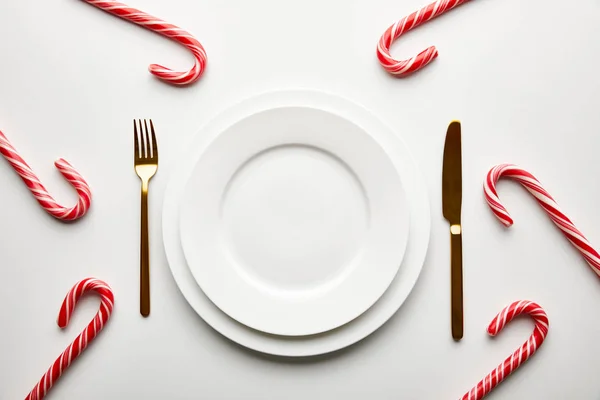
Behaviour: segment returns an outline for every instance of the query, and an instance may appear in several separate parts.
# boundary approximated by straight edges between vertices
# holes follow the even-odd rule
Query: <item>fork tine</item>
[[[157,161],[158,155],[157,142],[154,128],[152,120],[150,119],[151,136],[152,142],[152,158]]]
[[[144,128],[145,148],[145,158],[148,159],[151,157],[150,144],[150,140],[148,127],[146,118],[145,120],[144,118]]]
[[[135,119],[133,120],[134,132],[134,161],[138,161],[140,157],[139,154],[139,144],[137,127]]]
[[[143,127],[139,118],[137,121],[139,134],[140,146],[140,160],[142,160],[145,158],[144,154],[145,144],[145,140],[144,136]]]
[[[138,118],[138,125],[140,133],[141,149],[141,154],[140,152],[141,159],[145,159],[146,157],[146,138],[145,133],[143,127],[142,120]]]

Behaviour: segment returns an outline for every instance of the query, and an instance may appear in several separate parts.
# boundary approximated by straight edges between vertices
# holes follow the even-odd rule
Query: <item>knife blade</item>
[[[461,215],[462,191],[462,167],[461,144],[461,125],[459,121],[453,121],[448,125],[444,149],[442,180],[442,206],[443,216],[450,223],[451,245],[451,313],[452,335],[455,340],[460,340],[463,336],[463,293],[462,270],[462,238]]]

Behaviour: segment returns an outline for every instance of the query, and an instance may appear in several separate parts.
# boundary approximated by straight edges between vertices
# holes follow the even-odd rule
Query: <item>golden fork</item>
[[[150,284],[149,261],[148,218],[148,188],[150,179],[154,176],[157,171],[158,165],[158,153],[156,137],[152,120],[149,119],[150,131],[146,120],[139,120],[134,122],[134,164],[136,173],[141,180],[141,233],[140,237],[141,241],[140,246],[140,312],[142,316],[147,317],[150,312]]]

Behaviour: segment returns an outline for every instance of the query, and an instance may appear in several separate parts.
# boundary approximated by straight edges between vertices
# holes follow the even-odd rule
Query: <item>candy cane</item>
[[[377,55],[380,63],[389,73],[399,76],[407,75],[424,67],[432,61],[438,56],[438,52],[435,46],[429,47],[414,57],[404,60],[397,60],[392,57],[390,53],[390,47],[395,40],[404,33],[405,33],[469,0],[438,0],[400,20],[388,28],[384,33],[380,39],[377,48]]]
[[[83,178],[66,160],[59,158],[55,163],[56,168],[75,189],[78,195],[78,202],[73,208],[67,208],[58,204],[41,183],[33,171],[8,140],[4,134],[0,131],[0,152],[12,166],[22,179],[41,206],[51,215],[59,219],[69,221],[77,219],[85,215],[91,204],[91,192],[89,186]]]
[[[78,356],[86,349],[88,345],[97,335],[102,329],[109,318],[113,309],[114,299],[113,293],[110,287],[103,281],[93,278],[86,278],[77,283],[68,293],[63,302],[59,313],[58,324],[59,328],[65,328],[68,324],[75,307],[81,296],[88,292],[93,291],[100,295],[101,299],[100,308],[97,314],[89,324],[55,361],[28,395],[25,400],[39,400],[44,397],[58,379]]]
[[[487,331],[491,336],[495,336],[510,322],[517,316],[523,313],[530,315],[535,320],[535,328],[529,339],[518,349],[502,363],[468,392],[461,397],[460,400],[479,400],[483,398],[523,363],[534,354],[537,349],[543,342],[548,332],[549,326],[548,318],[544,310],[536,303],[529,301],[519,301],[511,304],[503,309],[492,321],[488,327]]]
[[[139,25],[176,41],[184,46],[191,51],[195,59],[194,66],[188,71],[180,72],[174,71],[161,65],[153,64],[149,65],[149,72],[164,81],[176,85],[186,85],[194,82],[201,76],[204,71],[207,58],[205,50],[199,41],[186,31],[174,25],[168,23],[141,11],[116,1],[83,0],[96,7],[121,18]]]
[[[512,225],[513,221],[505,207],[500,202],[495,185],[501,177],[505,177],[513,179],[517,181],[525,187],[535,198],[549,216],[556,226],[561,229],[567,238],[581,253],[596,274],[600,276],[600,256],[580,231],[576,228],[572,222],[560,209],[558,205],[551,196],[542,186],[538,180],[530,173],[511,164],[501,164],[494,167],[490,170],[484,183],[484,190],[486,199],[490,207],[496,216],[504,225],[508,227]]]

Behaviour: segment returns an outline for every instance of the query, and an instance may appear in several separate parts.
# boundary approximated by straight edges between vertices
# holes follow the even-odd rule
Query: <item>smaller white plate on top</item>
[[[409,210],[401,179],[394,164],[382,146],[365,130],[343,117],[317,108],[297,106],[280,106],[247,116],[221,132],[199,157],[189,177],[181,202],[180,229],[183,250],[190,269],[196,281],[208,298],[227,315],[250,328],[274,335],[303,336],[326,332],[348,323],[369,309],[384,293],[396,275],[401,264],[408,240]]]

